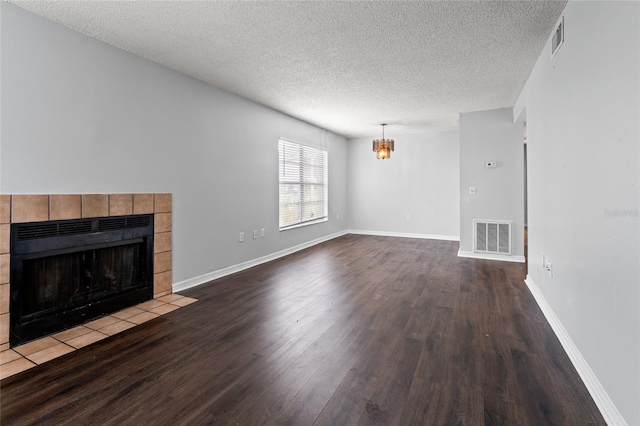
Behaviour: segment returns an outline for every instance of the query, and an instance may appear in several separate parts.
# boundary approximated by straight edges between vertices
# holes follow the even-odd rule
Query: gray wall
[[[565,10],[565,43],[552,60],[548,43],[536,64],[516,108],[526,108],[528,147],[529,244],[529,274],[612,400],[629,425],[640,425],[640,99],[640,2],[569,2]],[[542,267],[542,253],[553,264],[553,278]]]
[[[41,193],[170,192],[174,194],[174,283],[259,257],[347,229],[346,187],[347,151],[344,138],[230,94],[29,13],[1,1],[2,62],[1,79],[2,127],[0,137],[1,193]],[[278,177],[277,146],[279,137],[329,149],[330,218],[328,222],[278,233]],[[266,238],[253,241],[249,235],[251,229],[266,228]],[[247,232],[247,242],[237,243],[239,231]],[[334,219],[339,211],[342,220]]]
[[[348,144],[349,167],[348,172],[348,196],[349,228],[353,230],[384,232],[399,234],[412,234],[416,236],[431,236],[458,239],[458,221],[459,137],[458,132],[447,132],[400,136],[394,137],[393,126],[388,126],[384,136],[395,139],[395,149],[390,160],[378,160],[372,150],[372,139],[381,138],[381,134],[365,138],[349,139]]]
[[[512,221],[512,256],[524,256],[524,184],[523,123],[513,123],[513,112],[511,108],[465,113],[460,116],[460,252],[471,252],[473,248],[473,219]],[[486,161],[497,161],[497,168],[485,168]],[[469,186],[476,186],[476,195],[469,194]]]

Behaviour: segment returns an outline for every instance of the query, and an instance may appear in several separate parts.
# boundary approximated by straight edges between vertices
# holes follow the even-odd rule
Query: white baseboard
[[[347,230],[332,234],[313,240],[258,258],[227,267],[179,282],[173,284],[172,287],[173,292],[179,292],[208,282],[229,275],[239,272],[244,270],[288,255],[321,243],[348,234]]]
[[[544,315],[563,347],[568,356],[584,383],[608,425],[613,426],[627,426],[626,422],[616,407],[599,381],[597,377],[581,354],[579,350],[558,318],[531,277],[527,275],[525,282]]]
[[[480,253],[458,250],[458,257],[461,257],[477,259],[492,260],[505,261],[510,262],[525,263],[526,261],[525,257],[523,256],[500,255],[487,253]]]
[[[354,234],[362,235],[385,236],[406,238],[429,239],[440,240],[455,241],[459,241],[459,236],[452,236],[442,235],[428,234],[406,233],[391,232],[381,231],[359,230],[355,229],[349,229],[347,233]]]

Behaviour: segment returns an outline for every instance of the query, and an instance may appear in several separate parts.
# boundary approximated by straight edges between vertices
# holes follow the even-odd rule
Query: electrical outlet
[[[258,232],[257,230],[253,230],[253,238],[254,240],[258,238]]]
[[[265,236],[265,228],[261,228],[261,238],[264,238]]]
[[[553,267],[551,262],[547,260],[545,265],[545,269],[546,269],[551,279],[552,277],[553,279]]]
[[[411,220],[411,215],[409,214],[406,215],[406,220],[409,221]]]
[[[245,237],[244,232],[240,232],[239,235],[239,242],[243,242],[245,241]]]

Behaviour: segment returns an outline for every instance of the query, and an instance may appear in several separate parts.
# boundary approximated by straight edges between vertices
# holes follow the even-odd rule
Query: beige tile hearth
[[[97,320],[84,324],[85,327],[95,330],[98,330],[107,326],[114,323],[119,321],[119,319],[109,315],[110,316],[105,316]]]
[[[170,303],[178,306],[183,307],[196,302],[199,300],[187,297],[183,297],[176,300],[170,302]]]
[[[135,306],[136,308],[148,311],[161,305],[165,303],[157,299],[153,299],[139,304]]]
[[[31,361],[37,364],[41,364],[71,352],[75,349],[62,342],[58,342],[52,346],[37,352],[31,354],[25,357]]]
[[[0,352],[0,365],[2,365],[20,358],[22,357],[20,354],[12,350],[5,350],[7,351]]]
[[[92,344],[151,320],[198,301],[196,299],[174,294],[170,294],[157,299],[153,299],[79,326],[24,344],[13,348],[0,351],[0,380],[9,377],[56,358]]]
[[[177,294],[168,294],[170,295],[163,296],[156,299],[157,300],[166,303],[170,303],[176,300],[184,298],[185,297]]]
[[[161,316],[157,314],[149,311],[150,312],[144,312],[141,314],[135,316],[128,319],[128,321],[132,322],[138,325],[158,317]]]
[[[60,341],[65,342],[91,332],[95,330],[93,330],[84,326],[78,326],[53,335],[52,337]]]
[[[112,316],[119,319],[124,320],[144,312],[144,310],[135,307],[131,307],[118,312],[111,315]]]
[[[122,320],[123,321],[118,321],[98,330],[100,332],[107,335],[111,336],[136,326],[134,323]]]
[[[20,358],[2,365],[0,367],[0,380],[11,376],[27,370],[37,365],[25,358],[20,357]]]
[[[15,346],[14,350],[19,353],[23,356],[28,356],[34,353],[38,352],[56,345],[61,342],[51,337],[45,337],[16,347]]]
[[[180,308],[180,307],[175,305],[169,304],[166,304],[159,306],[150,310],[150,311],[159,315],[163,315]]]
[[[67,341],[66,343],[71,346],[77,349],[84,347],[101,340],[108,337],[108,335],[102,333],[97,331],[91,331],[91,332],[74,338]]]

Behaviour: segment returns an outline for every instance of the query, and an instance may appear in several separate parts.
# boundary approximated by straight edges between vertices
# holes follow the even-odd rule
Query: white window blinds
[[[279,226],[281,230],[303,224],[307,224],[327,220],[327,152],[322,150],[286,141],[279,140]]]

